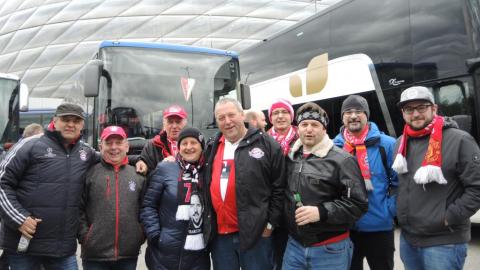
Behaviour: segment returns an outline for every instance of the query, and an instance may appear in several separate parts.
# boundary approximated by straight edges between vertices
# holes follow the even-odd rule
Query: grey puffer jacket
[[[119,259],[136,258],[145,239],[142,226],[139,220],[139,213],[146,182],[145,177],[136,173],[135,167],[128,165],[126,159],[121,166],[113,166],[103,160],[90,169],[87,175],[82,201],[80,220],[79,241],[82,245],[81,255],[83,259],[99,261],[114,261]]]
[[[397,201],[397,216],[403,234],[407,241],[413,245],[423,247],[448,244],[465,243],[470,240],[470,218],[480,207],[480,149],[471,135],[457,128],[456,123],[446,118],[443,129],[442,150],[442,164],[441,168],[447,184],[430,183],[423,185],[415,183],[413,179],[414,174],[421,165],[425,155],[430,137],[409,138],[407,144],[407,159],[408,173],[398,174],[399,182],[399,191]],[[398,138],[395,149],[398,149],[400,138]]]

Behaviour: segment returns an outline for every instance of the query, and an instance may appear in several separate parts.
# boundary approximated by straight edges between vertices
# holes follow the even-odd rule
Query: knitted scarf
[[[430,136],[427,149],[421,167],[415,172],[414,181],[418,184],[426,184],[432,182],[436,182],[440,184],[447,184],[447,180],[445,179],[441,170],[442,159],[442,155],[441,151],[442,147],[442,141],[444,118],[440,116],[435,116],[431,123],[423,129],[418,131],[411,129],[410,125],[405,125],[402,138],[401,139],[397,155],[392,166],[395,171],[400,174],[403,174],[408,172],[406,157],[407,153],[407,142],[409,137],[421,137],[429,135]]]
[[[205,242],[203,236],[203,232],[202,228],[203,220],[204,199],[200,190],[202,184],[199,181],[199,172],[203,164],[203,156],[197,164],[190,163],[182,159],[178,154],[176,159],[181,169],[178,181],[177,198],[178,205],[176,215],[176,220],[181,221],[188,221],[188,226],[186,240],[184,246],[184,250],[200,250],[205,248]]]
[[[366,125],[364,129],[361,132],[359,138],[350,133],[346,127],[343,131],[343,135],[345,142],[343,148],[344,150],[353,155],[356,156],[365,184],[367,191],[372,191],[374,188],[371,180],[371,176],[368,159],[367,149],[365,145],[365,140],[368,134],[369,130],[369,125]]]
[[[288,131],[286,135],[282,135],[275,131],[276,130],[272,127],[268,132],[269,136],[270,135],[281,145],[283,152],[284,155],[287,155],[290,149],[290,145],[292,141],[295,141],[298,137],[298,132],[296,127],[292,125]]]

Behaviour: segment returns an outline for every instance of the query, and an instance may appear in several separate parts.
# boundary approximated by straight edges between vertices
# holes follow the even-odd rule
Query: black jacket
[[[82,245],[81,255],[83,259],[99,261],[112,261],[129,258],[137,258],[141,246],[145,239],[142,226],[139,220],[139,213],[146,182],[145,177],[136,173],[134,166],[124,164],[116,168],[103,160],[88,171],[82,200],[80,220],[79,241]]]
[[[166,132],[162,131],[161,133],[150,140],[146,143],[138,159],[145,162],[148,167],[148,174],[154,171],[158,163],[162,161],[165,157],[165,153],[172,154],[170,149],[170,145],[168,141]]]
[[[206,250],[196,251],[189,251],[184,249],[184,245],[187,234],[188,221],[176,221],[176,213],[178,205],[177,196],[178,188],[177,188],[181,171],[180,167],[177,162],[163,162],[158,164],[157,168],[153,172],[145,196],[142,207],[140,216],[148,239],[148,245],[145,256],[146,264],[149,269],[188,269],[203,270],[210,269],[209,257]],[[200,179],[202,179],[202,172],[200,171]]]
[[[236,199],[240,244],[240,250],[246,250],[253,247],[260,238],[263,231],[268,222],[275,227],[279,226],[281,219],[283,208],[285,181],[285,158],[282,153],[280,145],[270,136],[263,132],[254,128],[250,128],[240,143],[234,154]],[[209,190],[212,177],[212,171],[213,163],[222,134],[220,133],[207,144],[206,154],[208,161],[206,165],[206,182]],[[211,226],[205,230],[212,236],[216,234],[216,218],[213,209],[210,207]],[[260,157],[252,153],[264,153]]]
[[[0,189],[1,205],[0,212],[4,226],[1,237],[1,246],[10,251],[16,251],[20,236],[18,229],[27,217],[31,216],[42,219],[30,243],[27,254],[57,257],[69,256],[75,254],[77,247],[76,239],[79,223],[79,209],[84,183],[85,175],[89,167],[99,159],[94,150],[80,140],[67,150],[63,145],[63,139],[59,132],[46,130],[43,136],[36,136],[24,139],[17,143],[7,155],[0,168]]]
[[[408,172],[403,174],[398,174],[399,182],[399,191],[397,199],[397,216],[403,234],[407,241],[413,245],[425,247],[439,245],[465,243],[470,240],[470,217],[480,208],[480,149],[472,136],[464,131],[457,129],[455,123],[446,118],[443,129],[442,146],[442,172],[448,184],[439,184],[434,182],[423,185],[414,182],[413,177],[415,173],[421,165],[426,153],[430,136],[408,139],[406,156]],[[397,149],[401,136],[397,141],[396,149]],[[448,226],[444,225],[447,220]]]
[[[290,235],[296,240],[306,246],[323,241],[346,232],[368,209],[368,198],[363,178],[355,158],[335,145],[327,138],[329,142],[323,150],[318,149],[304,159],[300,139],[295,143],[287,161],[288,184],[285,193],[285,214]],[[320,221],[302,226],[298,226],[295,221],[296,202],[294,197],[296,193],[300,194],[301,200],[304,206],[318,206],[320,215]]]

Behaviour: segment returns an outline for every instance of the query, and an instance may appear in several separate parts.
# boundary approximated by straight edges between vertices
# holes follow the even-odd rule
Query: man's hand
[[[312,206],[303,206],[296,209],[295,213],[295,217],[297,225],[301,226],[310,223],[318,222],[320,219],[320,215],[318,207]]]
[[[136,171],[141,174],[146,175],[148,168],[148,167],[144,161],[140,160],[138,162],[137,160],[136,167]]]
[[[33,238],[34,233],[35,235],[37,225],[42,221],[41,219],[33,218],[29,216],[26,219],[23,223],[19,228],[19,231],[25,236],[30,239]]]
[[[162,161],[163,163],[163,161],[168,162],[174,162],[176,160],[174,156],[167,156],[169,157],[165,157]]]

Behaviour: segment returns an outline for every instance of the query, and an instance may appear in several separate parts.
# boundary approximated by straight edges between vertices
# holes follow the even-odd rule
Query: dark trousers
[[[283,226],[282,226],[278,228],[275,228],[273,232],[274,254],[274,269],[277,270],[282,270],[283,258],[287,244],[288,238],[288,230]]]
[[[350,231],[351,240],[354,245],[354,249],[351,266],[350,270],[363,270],[363,260],[365,257],[371,270],[392,270],[394,266],[394,253],[395,249],[394,244],[394,231],[366,232]]]

